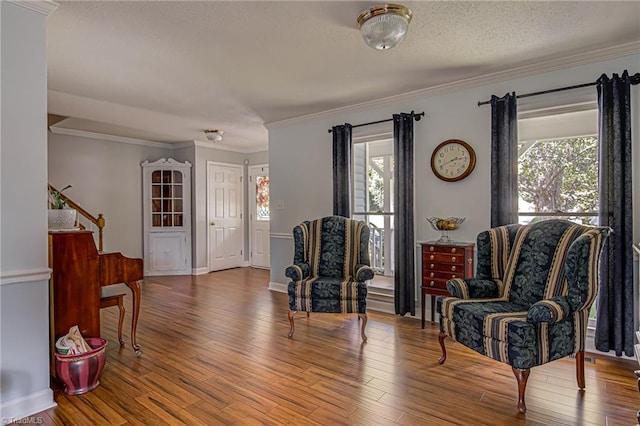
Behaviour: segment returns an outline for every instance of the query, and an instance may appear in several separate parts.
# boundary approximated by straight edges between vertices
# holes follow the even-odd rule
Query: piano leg
[[[136,334],[138,318],[139,314],[140,302],[141,293],[140,295],[140,282],[138,281],[124,283],[132,290],[132,304],[133,308],[131,330],[131,340],[132,346],[137,356],[141,356],[142,353],[140,349],[140,346],[137,342]]]

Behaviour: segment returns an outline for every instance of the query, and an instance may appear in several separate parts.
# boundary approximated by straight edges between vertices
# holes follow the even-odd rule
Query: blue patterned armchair
[[[608,228],[589,227],[554,219],[527,225],[510,225],[494,228],[479,234],[477,240],[477,277],[470,279],[455,279],[447,281],[447,289],[454,297],[439,298],[437,308],[440,315],[440,331],[439,340],[442,350],[441,365],[446,359],[445,340],[447,336],[480,353],[511,366],[518,383],[518,410],[523,414],[526,410],[524,397],[528,376],[532,367],[575,354],[577,382],[580,389],[585,388],[584,369],[584,357],[586,330],[590,308],[596,296],[598,285],[598,265],[602,246],[609,232]]]
[[[294,315],[299,311],[331,313],[357,313],[361,323],[361,338],[366,341],[365,328],[367,320],[366,309],[367,286],[366,281],[373,278],[373,271],[370,267],[369,248],[369,227],[363,222],[338,216],[331,216],[301,223],[293,229],[294,241],[294,264],[287,268],[285,274],[291,281],[288,286],[290,331],[288,336],[292,338],[294,331]]]

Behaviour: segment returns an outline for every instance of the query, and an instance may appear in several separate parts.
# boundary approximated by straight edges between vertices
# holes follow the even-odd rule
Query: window
[[[599,193],[598,171],[599,159],[597,131],[597,110],[593,101],[573,106],[552,108],[535,111],[529,111],[519,114],[518,172],[519,222],[523,224],[551,218],[563,218],[580,224],[598,225]],[[589,327],[595,327],[596,304],[594,302],[590,312]]]
[[[562,138],[547,140],[530,140],[519,143],[518,174],[519,217],[521,224],[554,217],[561,217],[578,223],[598,225],[598,140],[594,134],[580,137]]]
[[[376,273],[374,279],[370,281],[369,287],[383,294],[393,294],[394,282],[394,266],[393,237],[394,229],[393,206],[393,175],[394,165],[393,140],[390,133],[368,137],[358,137],[354,135],[352,174],[353,187],[352,192],[352,218],[366,222],[370,229],[370,251],[371,265]]]
[[[519,115],[518,176],[519,220],[522,224],[550,218],[564,218],[578,223],[598,225],[598,165],[597,110],[593,109],[567,112],[564,108],[562,113],[543,114],[530,112]]]
[[[270,205],[269,203],[270,199],[269,186],[270,182],[269,180],[269,176],[262,175],[258,175],[256,178],[256,220],[261,221],[270,221]]]

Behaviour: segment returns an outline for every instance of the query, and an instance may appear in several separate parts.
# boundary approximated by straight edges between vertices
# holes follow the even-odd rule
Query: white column
[[[49,383],[49,312],[47,234],[47,107],[46,33],[47,17],[58,5],[49,1],[14,1],[0,1],[0,273],[0,419],[3,424],[38,412],[55,405]]]

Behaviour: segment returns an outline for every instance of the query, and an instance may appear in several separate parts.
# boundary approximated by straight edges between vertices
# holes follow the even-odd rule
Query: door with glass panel
[[[259,165],[249,167],[249,184],[251,201],[250,220],[250,263],[252,267],[266,268],[270,268],[270,208],[269,177],[269,169],[267,165]]]

